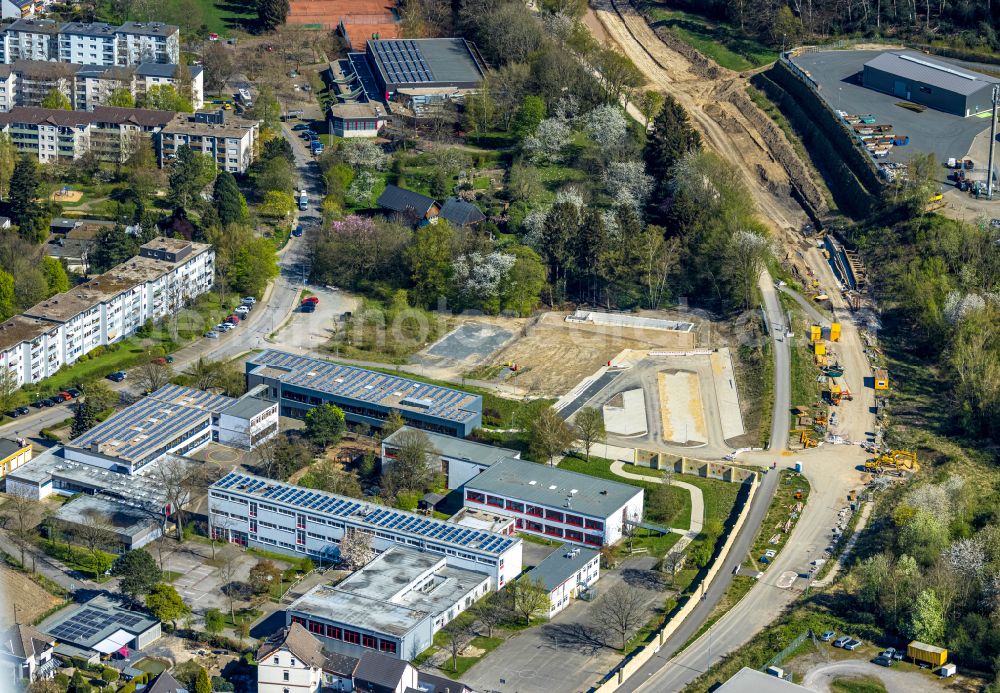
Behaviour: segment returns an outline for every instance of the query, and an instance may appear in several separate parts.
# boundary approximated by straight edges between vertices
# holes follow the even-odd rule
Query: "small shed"
[[[413,215],[416,220],[429,220],[438,216],[440,209],[437,202],[433,199],[424,195],[389,184],[378,199],[377,203],[381,208],[404,215]]]
[[[439,217],[446,220],[454,226],[460,228],[470,227],[480,223],[487,218],[483,213],[475,204],[456,197],[450,197],[444,202],[440,212]]]
[[[445,499],[446,495],[433,492],[428,492],[422,497],[418,503],[418,507],[423,510],[433,510]]]

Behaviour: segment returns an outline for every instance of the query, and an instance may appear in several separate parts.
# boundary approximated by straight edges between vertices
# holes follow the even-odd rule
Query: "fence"
[[[686,601],[659,630],[654,632],[654,637],[642,648],[624,660],[597,685],[591,689],[591,693],[611,693],[652,658],[664,643],[690,614],[699,603],[699,599],[689,597]],[[725,543],[701,581],[703,589],[707,590],[718,575],[727,556],[748,515],[754,497],[759,487],[759,481],[755,478],[749,482],[749,491],[739,515],[734,523]]]
[[[767,662],[763,668],[765,671],[768,667],[780,665],[784,660],[796,650],[812,635],[812,631],[808,630],[802,633],[798,636],[786,647]]]

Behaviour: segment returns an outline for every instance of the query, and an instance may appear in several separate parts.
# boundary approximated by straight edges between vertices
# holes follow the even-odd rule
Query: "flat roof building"
[[[461,38],[428,38],[424,39],[403,39],[369,40],[366,44],[366,58],[380,90],[390,96],[401,89],[410,88],[443,88],[456,90],[477,88],[483,80],[484,69],[471,43]]]
[[[175,158],[180,147],[188,145],[196,152],[210,156],[220,168],[233,173],[245,173],[254,160],[260,126],[259,121],[246,119],[227,114],[223,109],[218,112],[178,113],[163,129],[157,141],[160,167],[166,166]]]
[[[395,546],[403,546],[446,556],[448,565],[490,574],[494,588],[499,589],[521,572],[521,539],[462,526],[442,520],[375,504],[367,501],[309,489],[248,474],[233,471],[212,485],[209,491],[209,523],[216,539],[296,555],[336,561],[339,554],[339,543],[348,528],[372,535],[374,550],[384,551]]]
[[[542,536],[598,547],[615,542],[622,538],[624,524],[641,521],[643,507],[643,488],[632,485],[569,471],[546,465],[507,457],[466,482],[464,496],[466,506],[485,507],[492,512],[514,516],[516,529]]]
[[[447,489],[459,488],[472,478],[494,464],[507,457],[520,458],[520,451],[498,447],[428,431],[420,431],[427,436],[437,455],[439,464],[434,463],[434,471],[442,473],[447,479]],[[405,425],[381,441],[381,455],[383,471],[391,465],[398,451],[398,447],[411,435],[420,430]]]
[[[526,577],[533,581],[540,581],[549,594],[550,606],[548,614],[550,618],[567,606],[569,602],[598,581],[600,574],[600,555],[599,551],[570,544],[564,544],[528,572]]]
[[[0,438],[0,479],[4,478],[11,472],[19,468],[23,465],[31,460],[33,451],[32,445],[25,439],[19,439],[15,440],[7,438]]]
[[[42,622],[37,628],[56,639],[58,643],[55,649],[55,654],[69,657],[80,656],[89,661],[96,661],[103,655],[118,653],[126,656],[129,652],[143,649],[161,636],[161,622],[147,612],[128,609],[122,601],[105,592],[81,604],[76,604],[59,611]]]
[[[392,411],[397,411],[410,426],[465,437],[482,424],[482,397],[450,388],[428,384],[393,375],[385,374],[275,350],[267,350],[249,357],[246,363],[247,386],[267,385],[269,398],[280,402],[280,415],[301,418],[313,407],[328,403],[334,404],[342,409],[348,422],[379,427]]]
[[[986,75],[961,68],[956,65],[912,51],[888,51],[863,64],[863,86],[942,111],[963,117],[973,116],[992,109],[992,92],[994,85],[1000,84],[1000,80]]]
[[[83,526],[99,526],[106,530],[107,540],[100,548],[111,553],[118,553],[143,547],[162,536],[162,513],[152,513],[134,503],[128,504],[107,496],[84,494],[60,506],[52,518],[71,534]]]
[[[316,636],[331,650],[353,656],[362,656],[367,649],[409,660],[433,644],[433,634],[490,591],[490,576],[482,572],[449,566],[446,557],[397,545],[385,551],[361,569],[336,585],[321,585],[314,587],[287,608],[286,617],[288,623],[299,623]]]
[[[728,680],[715,690],[715,693],[795,693],[810,690],[796,684],[760,671],[744,667]]]

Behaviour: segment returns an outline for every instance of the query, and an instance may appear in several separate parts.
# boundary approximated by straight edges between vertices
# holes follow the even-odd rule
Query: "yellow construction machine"
[[[865,464],[865,471],[878,474],[885,472],[898,474],[907,473],[915,473],[919,468],[916,454],[909,451],[893,450],[868,459]]]

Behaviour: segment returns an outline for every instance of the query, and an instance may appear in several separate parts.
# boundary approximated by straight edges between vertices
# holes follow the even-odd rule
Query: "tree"
[[[551,465],[555,456],[562,453],[572,445],[574,438],[573,429],[550,406],[540,410],[528,426],[529,440],[529,446],[533,457],[539,461],[546,461]]]
[[[279,271],[274,244],[267,238],[259,237],[250,240],[239,248],[227,273],[227,277],[231,288],[243,295],[261,296],[269,281],[277,276]]]
[[[665,95],[661,110],[655,118],[652,131],[647,139],[644,155],[647,171],[657,181],[665,182],[671,178],[670,172],[675,163],[687,152],[693,149],[699,149],[701,145],[700,135],[691,127],[687,113],[681,104],[672,95]]]
[[[189,613],[190,609],[171,585],[164,583],[160,583],[153,586],[146,598],[146,606],[159,620],[171,622],[176,630],[176,620]]]
[[[175,159],[171,166],[168,176],[168,181],[170,189],[168,200],[173,206],[185,208],[191,206],[199,197],[200,191],[214,178],[216,167],[215,161],[210,156],[196,153],[189,145],[185,144],[178,148]]]
[[[15,372],[5,364],[0,366],[0,411],[8,411],[19,405],[23,397],[19,390],[19,386]]]
[[[90,404],[94,409],[98,413],[106,411],[116,405],[120,399],[120,394],[114,391],[108,386],[106,382],[98,380],[85,385],[83,388],[84,401]]]
[[[205,89],[212,93],[220,93],[227,88],[229,80],[237,70],[236,63],[233,50],[225,45],[224,41],[210,42],[208,46],[202,53],[203,66],[205,71]]]
[[[6,199],[10,191],[11,180],[19,154],[8,133],[0,133],[0,199]]]
[[[583,443],[588,463],[591,449],[594,443],[603,441],[606,437],[606,433],[603,415],[601,411],[593,407],[584,407],[576,414],[575,421],[576,435]]]
[[[647,611],[642,594],[639,590],[624,583],[616,583],[598,601],[594,608],[595,619],[600,625],[613,633],[620,643],[619,648],[624,650],[630,638],[645,620]]]
[[[339,558],[348,570],[357,570],[371,561],[375,556],[371,534],[348,526],[339,546]]]
[[[525,626],[530,624],[531,619],[541,614],[547,614],[551,604],[547,591],[541,579],[533,581],[525,576],[511,582],[508,587],[508,596],[512,610],[524,619]]]
[[[452,672],[458,673],[457,660],[458,657],[472,641],[475,635],[472,624],[458,619],[453,619],[442,629],[448,640],[448,649],[452,657]]]
[[[190,96],[179,92],[176,86],[171,84],[149,86],[142,98],[142,106],[147,109],[165,111],[174,111],[190,113],[194,111]]]
[[[20,565],[25,566],[25,548],[35,534],[36,528],[42,518],[43,512],[43,506],[29,490],[19,487],[8,487],[7,498],[0,508],[10,532],[14,537],[20,550]]]
[[[73,676],[70,682],[69,689],[69,693],[92,693],[93,689],[88,680],[84,675],[81,669],[77,668],[74,672]]]
[[[392,409],[385,420],[383,422],[381,429],[382,438],[384,439],[394,433],[401,428],[405,426],[405,421],[400,413],[398,409]]]
[[[69,290],[70,284],[68,276],[61,262],[56,258],[47,256],[43,258],[43,268],[46,278],[50,295],[67,291]]]
[[[104,551],[115,544],[117,540],[112,529],[103,516],[95,512],[84,511],[80,520],[74,525],[72,533],[78,542],[90,551],[91,570],[95,580],[111,568],[112,557]]]
[[[213,203],[219,215],[220,222],[224,227],[237,223],[242,224],[248,222],[248,213],[247,204],[237,185],[235,178],[229,171],[220,170],[215,181],[213,191]]]
[[[145,549],[136,549],[125,552],[116,559],[111,568],[111,574],[120,578],[118,590],[136,602],[140,595],[148,594],[156,584],[162,580],[162,573],[151,555]]]
[[[404,492],[421,492],[426,490],[432,479],[432,472],[430,463],[435,451],[429,438],[423,431],[408,429],[399,433],[394,444],[396,455],[391,464],[383,472],[382,489],[389,496],[395,497]]]
[[[654,90],[647,90],[640,95],[636,100],[636,106],[645,118],[645,124],[648,129],[651,120],[657,117],[664,104],[664,96],[661,92]]]
[[[330,460],[323,460],[313,465],[306,478],[302,479],[302,484],[323,491],[351,497],[361,497],[362,489],[355,475],[342,469],[334,462]]]
[[[258,209],[258,213],[262,216],[270,218],[283,218],[289,215],[295,205],[294,199],[290,193],[284,191],[272,190],[264,193],[263,199]]]
[[[508,611],[507,607],[497,593],[493,592],[486,595],[482,598],[473,606],[472,611],[476,618],[487,630],[487,637],[492,638],[494,629],[503,623],[506,619],[508,615]]]
[[[651,518],[672,518],[675,507],[674,498],[671,489],[671,485],[667,480],[662,483],[658,484],[651,490],[647,492],[646,511]]]
[[[150,360],[137,367],[135,376],[137,385],[142,392],[152,393],[169,383],[170,380],[173,376],[173,370],[168,364],[159,362],[155,360]]]
[[[942,642],[945,635],[945,628],[946,624],[944,611],[939,600],[933,590],[925,589],[918,596],[913,608],[910,627],[910,635],[919,641],[932,644]]]
[[[199,356],[198,360],[183,371],[183,375],[190,379],[192,387],[201,390],[207,390],[216,386],[219,381],[220,367],[220,363],[207,360],[202,356]]]
[[[769,239],[763,236],[748,230],[740,230],[732,235],[727,251],[727,264],[733,287],[733,303],[744,310],[750,310],[756,302],[756,290],[759,276],[771,254]]]
[[[290,9],[288,0],[257,0],[257,10],[260,27],[264,31],[272,31],[285,22],[287,16]]]
[[[199,667],[194,686],[194,693],[212,693],[212,687],[207,670],[203,667]]]
[[[203,493],[206,486],[217,477],[217,468],[209,464],[193,464],[185,458],[177,456],[165,458],[150,474],[150,478],[156,483],[173,512],[177,540],[182,542],[184,538],[183,528],[184,510],[194,493]],[[167,518],[163,513],[159,513],[163,528],[165,528]]]
[[[132,92],[128,89],[124,87],[117,87],[112,91],[108,97],[106,105],[112,107],[135,108],[135,98]]]
[[[48,214],[36,201],[41,195],[41,183],[37,161],[23,153],[18,159],[14,167],[10,181],[10,190],[9,199],[11,220],[18,225],[19,236],[30,242],[41,243],[48,236]]]
[[[534,133],[546,115],[545,102],[540,96],[528,95],[523,100],[515,115],[511,124],[511,130],[518,138],[522,139]]]
[[[281,569],[269,560],[261,560],[250,569],[248,580],[252,592],[257,595],[262,595],[268,593],[272,586],[278,584],[281,578]]]
[[[5,321],[15,314],[16,310],[15,303],[15,278],[9,273],[0,269],[0,321]]]
[[[529,316],[538,304],[546,282],[546,270],[539,255],[528,246],[518,245],[508,248],[515,258],[513,265],[508,272],[505,285],[502,289],[502,301],[504,309],[513,311],[523,317]]]
[[[414,286],[410,293],[415,305],[433,309],[437,307],[437,302],[447,295],[452,272],[452,266],[457,238],[452,226],[446,223],[437,223],[421,227],[414,233],[413,240],[406,252],[409,264],[411,280]]]
[[[220,610],[215,608],[211,608],[206,611],[204,617],[206,631],[213,634],[217,634],[224,630],[225,624],[224,616]]]
[[[84,434],[98,424],[97,413],[91,405],[86,401],[78,403],[75,413],[71,429],[70,438],[74,439]]]
[[[239,570],[239,562],[240,550],[235,546],[231,544],[226,546],[218,552],[219,576],[222,582],[221,589],[228,599],[230,606],[230,617],[235,623],[235,601],[240,592],[239,585],[235,583]]]
[[[62,110],[73,110],[69,99],[62,91],[57,88],[52,88],[41,101],[40,105],[42,108]]]
[[[316,445],[324,449],[339,441],[346,428],[343,410],[332,404],[328,403],[314,408],[307,413],[305,419],[305,435]]]
[[[90,256],[90,263],[93,270],[99,273],[105,272],[135,256],[138,252],[138,244],[133,236],[129,234],[121,224],[116,224],[112,227],[102,227],[98,232],[95,238],[95,247]]]

